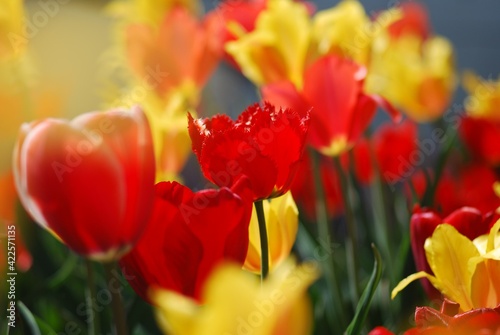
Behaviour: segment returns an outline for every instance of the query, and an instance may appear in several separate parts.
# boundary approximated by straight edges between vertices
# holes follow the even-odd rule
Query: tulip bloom
[[[483,235],[471,241],[468,237],[461,234],[452,226],[448,224],[442,224],[437,227],[431,237],[426,240],[424,248],[426,253],[426,257],[433,274],[422,271],[409,276],[398,284],[391,293],[393,297],[415,279],[427,278],[432,284],[437,289],[447,298],[458,303],[461,311],[468,311],[475,308],[494,308],[500,304],[500,292],[496,289],[500,278],[500,259],[498,251],[500,245],[497,234],[500,228],[500,221],[499,219],[491,229],[489,235]]]
[[[500,140],[500,109],[497,102],[500,101],[500,80],[494,81],[488,80],[484,80],[471,72],[467,72],[464,76],[463,85],[466,90],[469,94],[465,101],[465,108],[467,115],[460,124],[460,132],[461,136],[472,155],[493,167],[500,167],[500,150],[498,143]]]
[[[412,119],[418,122],[429,122],[442,116],[450,102],[456,83],[452,44],[446,39],[439,36],[428,36],[429,27],[425,26],[428,20],[421,16],[426,15],[423,8],[418,9],[418,4],[404,5],[401,11],[402,17],[391,24],[374,38],[369,67],[367,82],[367,91],[382,95],[408,115]]]
[[[135,108],[130,111],[114,110],[104,113],[93,112],[82,115],[69,122],[55,119],[49,119],[23,125],[14,154],[14,174],[17,191],[24,207],[36,222],[53,233],[74,251],[92,259],[105,261],[116,259],[129,250],[142,234],[151,211],[154,192],[155,165],[151,135],[147,120],[141,109]]]
[[[418,207],[411,217],[410,226],[411,246],[417,270],[426,272],[432,274],[431,268],[426,258],[424,247],[425,242],[427,238],[431,237],[434,231],[440,224],[445,223],[452,225],[461,234],[472,240],[480,236],[488,233],[491,223],[492,216],[487,216],[483,217],[482,213],[477,209],[469,207],[464,207],[455,211],[444,219],[434,212],[430,210],[420,209]],[[424,279],[421,282],[426,292],[431,299],[439,298],[441,294],[432,286],[428,280]]]
[[[245,76],[257,85],[261,85],[288,80],[298,87],[302,87],[303,74],[309,43],[310,22],[308,8],[304,3],[287,0],[268,1],[266,10],[261,11],[255,23],[255,29],[249,33],[242,35],[236,40],[226,44],[226,50],[237,62]]]
[[[296,238],[298,227],[298,210],[291,193],[287,192],[286,194],[278,198],[271,199],[268,201],[263,201],[263,205],[269,246],[269,269],[271,270],[279,266],[289,255]],[[244,269],[257,273],[261,273],[261,254],[260,235],[256,210],[254,208],[251,219],[249,229],[249,247],[244,266]]]
[[[493,308],[483,308],[475,309],[462,313],[458,313],[458,304],[445,300],[440,311],[434,309],[429,307],[417,307],[415,314],[415,320],[417,327],[411,329],[405,332],[404,335],[470,335],[497,334],[500,330],[500,306]],[[395,334],[383,327],[377,327],[371,331],[368,335],[393,335]]]
[[[145,82],[156,92],[159,97],[169,97],[173,91],[180,91],[186,96],[186,100],[196,103],[199,89],[204,85],[215,68],[223,52],[219,35],[223,30],[219,19],[215,13],[207,15],[202,21],[198,21],[195,16],[182,7],[176,7],[166,14],[158,28],[145,24],[133,24],[127,27],[126,34],[126,43],[128,59],[131,67],[138,79]]]
[[[194,193],[188,188],[175,182],[161,182],[156,185],[155,209],[145,233],[133,250],[119,261],[123,271],[127,274],[129,283],[143,299],[148,300],[147,292],[150,286],[158,286],[196,299],[200,298],[202,286],[214,267],[223,260],[229,260],[243,266],[248,246],[248,226],[251,214],[252,202],[237,195],[227,188],[216,190],[205,190]],[[246,185],[243,180],[234,186],[245,190]]]
[[[254,201],[280,196],[289,190],[303,154],[309,122],[309,114],[304,110],[297,110],[303,114],[287,109],[277,111],[271,104],[265,103],[262,107],[258,105],[251,106],[233,122],[227,115],[218,115],[210,119],[193,119],[189,114],[189,131],[192,142],[192,147],[200,163],[203,173],[207,179],[219,186],[226,186],[231,187],[241,176],[246,175],[249,179]]]
[[[303,335],[310,334],[312,329],[312,309],[307,294],[307,289],[318,276],[318,270],[313,264],[294,266],[288,260],[262,284],[254,277],[249,276],[238,266],[225,264],[216,269],[204,286],[202,299],[203,305],[198,305],[195,301],[171,291],[154,290],[151,295],[153,300],[157,306],[156,315],[160,328],[167,334],[180,335],[238,334],[271,335],[285,334],[294,335]]]
[[[363,87],[367,69],[351,61],[332,55],[321,58],[312,64],[306,71],[304,77],[304,88],[300,92],[289,82],[283,82],[262,87],[263,98],[274,104],[298,110],[312,108],[309,138],[309,143],[312,147],[329,156],[337,156],[350,149],[366,129],[374,116],[378,105],[383,106],[396,119],[400,115],[382,98],[376,95],[365,94]]]

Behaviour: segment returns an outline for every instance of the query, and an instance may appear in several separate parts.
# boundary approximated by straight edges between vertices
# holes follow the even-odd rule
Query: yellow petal
[[[194,300],[190,299],[175,292],[165,290],[158,289],[154,290],[151,290],[150,296],[154,304],[159,307],[155,308],[155,314],[158,324],[165,334],[178,335],[194,335],[194,327],[199,311],[199,307]]]
[[[303,3],[287,0],[270,0],[265,11],[262,11],[257,20],[255,29],[251,32],[242,36],[238,40],[227,43],[226,48],[240,66],[245,76],[258,85],[285,80],[290,80],[299,90],[302,86],[302,80],[306,57],[309,45],[310,25],[309,15],[306,7]]]
[[[298,210],[290,191],[285,195],[263,202],[263,206],[268,236],[270,270],[280,265],[289,255],[296,238],[298,227]],[[244,266],[246,270],[260,274],[261,266],[261,255],[260,234],[256,212],[254,207],[249,227],[249,246]]]
[[[392,290],[391,295],[391,299],[394,299],[398,293],[402,291],[405,288],[412,282],[419,279],[423,278],[427,278],[435,286],[437,286],[433,283],[437,283],[437,279],[433,276],[423,271],[420,271],[420,272],[410,275],[404,279],[400,281],[396,287]]]
[[[372,31],[366,28],[370,25],[370,20],[366,14],[362,5],[357,0],[346,0],[331,8],[318,12],[315,16],[313,21],[312,34],[313,43],[317,44],[317,52],[321,55],[335,53],[352,59],[364,64],[367,62],[368,52],[371,45],[372,35],[366,31]]]
[[[459,303],[463,310],[468,310],[473,308],[471,297],[471,288],[472,274],[468,266],[469,260],[480,255],[474,244],[466,237],[460,234],[453,226],[446,224],[441,224],[435,230],[432,236],[426,240],[424,247],[427,260],[439,284],[438,289],[446,296],[450,299]]]
[[[318,270],[315,265],[307,264],[295,266],[293,261],[286,262],[261,285],[257,277],[250,276],[234,266],[225,266],[218,269],[208,281],[205,291],[205,305],[207,309],[199,319],[199,324],[196,335],[250,333],[257,335],[288,334],[287,330],[297,328],[305,330],[302,334],[307,334],[311,331],[305,326],[310,324],[311,312],[305,296],[307,288],[318,276]],[[301,305],[302,313],[292,320],[288,314],[295,310],[295,305]],[[288,323],[284,325],[279,321],[287,318]]]

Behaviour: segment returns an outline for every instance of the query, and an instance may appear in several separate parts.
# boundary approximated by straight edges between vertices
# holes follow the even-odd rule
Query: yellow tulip
[[[315,45],[314,49],[321,55],[333,53],[339,54],[363,64],[367,63],[373,30],[371,26],[372,24],[363,7],[357,0],[344,0],[336,6],[326,10],[318,12],[314,17],[312,29],[312,38]]]
[[[266,221],[269,249],[269,266],[270,270],[279,266],[289,255],[296,238],[298,227],[298,210],[290,191],[285,195],[263,202],[264,212]],[[244,266],[246,270],[257,273],[261,272],[261,252],[259,228],[256,210],[254,207],[249,228],[249,244],[248,251]]]
[[[500,220],[498,220],[488,235],[481,236],[472,241],[459,233],[452,225],[442,224],[437,227],[432,236],[425,241],[426,258],[434,274],[434,276],[423,271],[410,275],[396,286],[392,292],[392,299],[412,281],[422,278],[426,278],[447,298],[460,304],[460,310],[466,311],[476,308],[494,308],[500,304],[500,292],[497,285],[500,281],[500,236],[498,232],[500,228]]]
[[[456,85],[452,45],[447,39],[437,36],[423,40],[419,37],[411,34],[400,36],[395,40],[385,32],[378,35],[373,43],[366,87],[369,92],[381,95],[400,108],[412,119],[418,122],[428,122],[439,118],[446,110]]]
[[[271,335],[285,334],[292,335],[303,335],[311,333],[312,319],[312,309],[306,291],[318,275],[317,267],[313,264],[306,264],[295,266],[293,261],[289,260],[269,276],[262,285],[257,278],[246,273],[237,266],[225,264],[215,270],[205,285],[201,307],[195,301],[171,291],[155,290],[151,292],[152,300],[156,306],[156,318],[161,328],[166,334],[177,335],[210,335],[214,334],[229,335],[236,334]]]
[[[500,77],[497,81],[493,80],[484,80],[471,71],[466,71],[463,76],[463,85],[465,89],[469,94],[465,102],[465,109],[471,117],[488,119],[492,121],[500,121],[500,115],[498,106],[500,105]]]
[[[297,88],[301,88],[304,67],[309,45],[311,24],[307,7],[303,3],[290,0],[269,0],[267,7],[258,17],[255,28],[252,32],[242,35],[238,40],[226,43],[226,49],[234,58],[241,68],[243,73],[253,82],[258,85],[287,80],[291,81]]]

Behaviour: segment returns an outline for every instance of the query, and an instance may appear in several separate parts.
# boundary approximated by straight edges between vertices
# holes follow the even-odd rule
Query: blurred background
[[[33,32],[29,42],[33,60],[38,71],[39,79],[45,84],[63,93],[62,109],[64,114],[69,117],[85,112],[101,108],[103,104],[103,89],[106,85],[107,65],[108,60],[106,52],[111,48],[113,38],[112,19],[105,14],[105,8],[109,1],[87,0],[58,0],[59,8],[49,15],[49,19],[45,20],[37,13],[44,10],[41,0],[27,0],[28,16],[34,24],[32,28]],[[471,69],[486,78],[496,78],[500,72],[500,2],[496,0],[484,0],[477,2],[466,0],[446,0],[434,1],[422,1],[427,6],[434,32],[451,40],[455,48],[458,70]],[[240,109],[256,99],[254,89],[231,69],[223,64],[211,80],[208,91],[218,102],[218,108],[222,108],[227,113],[240,113]],[[393,0],[384,1],[361,1],[370,15],[399,3]],[[339,1],[321,1],[312,1],[320,10],[334,5]],[[466,95],[460,87],[455,96],[454,103],[461,103]],[[210,10],[217,6],[217,0],[205,0],[205,9]],[[224,86],[224,82],[231,83],[229,87]],[[226,76],[231,76],[231,80],[227,80]],[[235,85],[235,81],[241,85]]]

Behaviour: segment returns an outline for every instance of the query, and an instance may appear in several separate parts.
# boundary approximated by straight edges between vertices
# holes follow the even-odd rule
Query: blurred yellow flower
[[[500,236],[498,232],[500,228],[500,220],[498,220],[487,235],[480,236],[473,241],[462,235],[452,226],[447,224],[442,224],[437,227],[432,236],[425,241],[426,258],[434,274],[433,276],[423,271],[410,275],[396,286],[392,292],[392,299],[412,281],[422,278],[426,278],[447,298],[460,304],[460,310],[466,311],[476,308],[494,308],[500,304],[500,292],[497,285],[500,281]]]
[[[280,265],[289,255],[296,238],[298,227],[298,210],[290,191],[284,195],[264,202],[263,203],[268,238],[269,250],[269,268],[272,270]],[[254,207],[249,228],[249,244],[248,251],[244,266],[244,269],[257,273],[261,272],[261,255],[260,238],[257,214]]]
[[[491,80],[484,80],[471,71],[466,71],[463,76],[463,86],[469,94],[465,102],[465,109],[469,116],[476,118],[481,118],[493,121],[500,121],[500,77],[497,81]]]
[[[307,7],[304,3],[287,0],[269,0],[267,8],[261,12],[257,19],[255,28],[252,32],[242,35],[237,40],[226,43],[226,49],[234,58],[241,68],[243,73],[258,86],[289,79],[297,88],[301,88],[304,67],[309,45],[311,24]]]
[[[439,118],[446,110],[456,85],[452,45],[447,39],[440,37],[432,37],[424,40],[420,37],[412,34],[401,35],[397,38],[393,38],[386,32],[378,35],[373,43],[366,87],[369,92],[379,94],[385,97],[391,102],[402,109],[412,119],[418,122],[428,122]]]
[[[373,31],[374,32],[370,18],[367,15],[362,5],[356,0],[344,0],[334,7],[319,12],[315,15],[312,26],[312,43],[317,46],[312,48],[313,53],[315,49],[319,55],[323,55],[333,53],[350,58],[362,64],[367,64]]]
[[[165,334],[178,335],[246,334],[261,335],[276,335],[280,334],[295,335],[305,335],[311,333],[312,319],[312,310],[306,290],[318,276],[317,267],[313,264],[305,264],[296,266],[289,260],[268,277],[262,285],[257,278],[242,271],[240,267],[226,264],[221,266],[213,272],[205,285],[204,293],[201,306],[194,301],[171,291],[155,290],[151,291],[152,301],[157,305],[156,316],[159,324]]]
[[[202,4],[199,0],[115,0],[108,8],[108,12],[112,15],[122,19],[126,22],[145,23],[149,24],[153,26],[158,26],[162,21],[166,13],[176,6],[185,8],[195,14],[200,12]]]
[[[25,48],[27,41],[23,34],[24,23],[23,25],[24,14],[23,1],[21,0],[3,0],[0,9],[0,60],[21,53]]]

